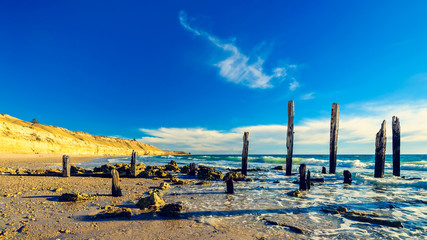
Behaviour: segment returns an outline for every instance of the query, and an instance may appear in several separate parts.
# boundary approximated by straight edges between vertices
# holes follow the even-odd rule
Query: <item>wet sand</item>
[[[145,213],[134,205],[137,199],[150,188],[159,186],[162,180],[139,179],[122,178],[121,183],[124,197],[111,197],[111,179],[107,178],[83,177],[72,177],[66,178],[60,177],[0,175],[0,221],[2,236],[6,238],[19,239],[124,239],[247,239],[255,239],[247,236],[240,236],[229,232],[219,231],[212,226],[189,219],[172,220]],[[103,210],[106,205],[130,208],[134,215],[130,218],[99,219],[95,220],[90,218]],[[61,193],[79,192],[98,195],[97,199],[77,203],[69,202],[59,202],[58,198]]]

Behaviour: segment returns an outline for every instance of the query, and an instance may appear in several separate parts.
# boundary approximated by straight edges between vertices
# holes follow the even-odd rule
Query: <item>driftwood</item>
[[[137,155],[135,151],[133,149],[131,159],[130,175],[132,177],[136,177],[136,161]]]
[[[396,176],[400,176],[400,128],[400,122],[398,117],[394,116],[392,118],[392,133],[393,157],[393,175]]]
[[[122,196],[122,192],[120,187],[120,183],[119,174],[117,170],[116,169],[112,169],[114,170],[111,170],[112,182],[112,196],[117,197]]]
[[[62,176],[65,177],[70,177],[71,168],[70,165],[70,157],[67,155],[63,155],[63,169]]]
[[[243,142],[242,159],[242,174],[246,176],[247,175],[248,157],[249,138],[249,132],[244,132],[243,138]]]
[[[330,140],[330,152],[329,173],[333,175],[336,171],[337,146],[338,138],[339,118],[339,105],[338,103],[334,103],[332,104],[331,117]]]
[[[292,100],[288,102],[288,116],[287,135],[287,140],[286,144],[287,148],[286,165],[286,175],[289,176],[292,174],[292,157],[293,151],[294,131],[294,101]]]
[[[385,157],[386,147],[386,123],[385,119],[382,123],[381,129],[379,131],[376,136],[375,160],[375,168],[374,177],[377,178],[383,178],[384,176]]]

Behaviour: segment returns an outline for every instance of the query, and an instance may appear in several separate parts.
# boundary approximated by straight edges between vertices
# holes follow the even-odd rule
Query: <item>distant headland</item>
[[[31,122],[24,121],[6,114],[0,114],[0,153],[14,153],[37,154],[70,154],[93,155],[113,155],[111,156],[130,155],[133,149],[140,155],[180,155],[188,153],[178,151],[165,151],[151,145],[134,140],[111,137],[92,135],[88,133],[77,131],[71,131],[61,127],[40,124],[36,120]]]

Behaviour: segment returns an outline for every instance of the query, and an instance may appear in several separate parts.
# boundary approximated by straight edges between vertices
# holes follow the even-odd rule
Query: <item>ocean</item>
[[[178,202],[184,205],[183,216],[214,226],[219,230],[273,239],[283,237],[290,230],[288,227],[268,224],[265,219],[277,222],[290,222],[308,231],[300,238],[321,239],[347,239],[351,238],[364,239],[427,239],[427,155],[401,155],[401,175],[406,178],[392,176],[392,155],[386,155],[385,178],[374,178],[374,155],[338,155],[336,174],[320,174],[324,165],[328,171],[329,155],[293,155],[293,176],[285,176],[285,171],[271,169],[276,166],[285,166],[286,157],[282,155],[248,155],[248,169],[260,168],[264,171],[250,171],[247,176],[255,181],[251,182],[235,182],[235,194],[225,194],[225,183],[221,181],[213,181],[208,187],[192,184],[175,187],[165,193],[164,198],[167,203]],[[226,173],[241,166],[241,155],[196,155],[174,156],[138,156],[137,162],[156,166],[168,164],[172,160],[176,161],[179,167],[193,163],[213,167]],[[342,206],[354,211],[370,211],[380,214],[383,219],[403,222],[404,228],[396,228],[351,220],[339,214],[330,214],[321,210],[325,208],[334,208]],[[305,162],[312,178],[325,177],[325,183],[316,183],[307,194],[299,198],[289,196],[285,193],[298,189],[298,185],[292,182],[298,179],[297,168]],[[104,164],[129,163],[131,157],[107,157],[79,163],[78,166],[90,169]],[[343,170],[348,170],[352,173],[353,185],[343,185]],[[188,178],[185,176],[178,174],[178,178]]]

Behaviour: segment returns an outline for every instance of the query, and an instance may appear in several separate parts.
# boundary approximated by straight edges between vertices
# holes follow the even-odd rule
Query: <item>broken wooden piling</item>
[[[233,178],[231,177],[229,178],[228,178],[226,182],[227,190],[227,194],[232,194],[234,193],[234,189]]]
[[[131,159],[130,175],[132,177],[136,177],[136,161],[137,155],[135,151],[133,149]]]
[[[194,163],[190,163],[189,167],[190,165],[190,169],[189,174],[191,176],[196,176],[196,164]]]
[[[111,171],[112,179],[112,196],[117,197],[122,196],[122,191],[121,191],[119,175],[118,171],[116,169],[112,169]]]
[[[326,174],[326,167],[323,166],[322,169],[322,174]]]
[[[393,157],[393,175],[396,176],[400,176],[400,128],[400,122],[398,117],[394,116],[392,118],[392,133]]]
[[[344,176],[344,184],[351,184],[352,182],[352,175],[350,171],[348,170],[344,170],[343,174]]]
[[[300,179],[299,184],[299,189],[300,191],[304,191],[307,190],[306,173],[306,164],[301,164],[299,168]]]
[[[334,103],[332,104],[331,117],[330,138],[330,154],[329,169],[329,173],[331,174],[335,174],[336,170],[337,158],[337,145],[338,139],[339,119],[339,105],[338,103]]]
[[[244,132],[243,138],[243,142],[242,159],[242,171],[241,169],[242,174],[246,176],[247,174],[247,168],[248,162],[247,164],[248,159],[248,155],[249,137],[249,132]]]
[[[377,178],[383,178],[384,176],[385,157],[386,147],[386,123],[385,119],[382,123],[381,128],[377,134],[376,137],[375,159],[375,168],[374,177]]]
[[[286,175],[289,176],[292,174],[292,157],[293,151],[294,131],[294,101],[292,100],[288,102],[288,116],[287,135],[287,139],[286,144],[287,148],[286,165]]]
[[[67,155],[63,155],[63,171],[62,173],[63,177],[70,177],[71,168],[70,165],[70,157]]]
[[[310,190],[311,186],[311,174],[309,170],[307,172],[307,177],[306,182],[307,190]]]

